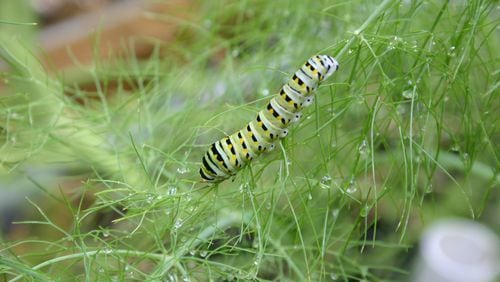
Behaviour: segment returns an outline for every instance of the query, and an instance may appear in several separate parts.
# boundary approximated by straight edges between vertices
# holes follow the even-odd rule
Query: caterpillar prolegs
[[[298,121],[301,116],[301,109],[311,104],[313,100],[312,92],[316,89],[321,82],[333,74],[340,67],[335,59],[327,55],[318,55],[312,57],[296,71],[287,83],[283,85],[278,94],[270,100],[265,109],[258,112],[257,117],[240,130],[212,144],[202,159],[202,165],[199,172],[203,181],[215,183],[220,182],[234,175],[253,159],[263,153],[273,149],[277,140],[285,137],[288,133],[288,126],[292,123]]]

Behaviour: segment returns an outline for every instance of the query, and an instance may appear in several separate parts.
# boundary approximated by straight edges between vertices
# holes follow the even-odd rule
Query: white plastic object
[[[498,281],[500,270],[500,241],[495,233],[484,225],[470,220],[454,219],[444,220],[434,224],[427,229],[421,239],[420,250],[420,255],[417,265],[414,270],[413,277],[413,282],[426,282],[430,281],[437,282],[489,282]]]

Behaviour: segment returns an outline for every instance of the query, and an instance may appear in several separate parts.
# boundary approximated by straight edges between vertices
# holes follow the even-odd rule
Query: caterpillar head
[[[318,55],[319,59],[322,61],[324,66],[326,70],[326,74],[325,72],[324,75],[323,80],[327,78],[333,74],[334,72],[338,70],[339,66],[338,62],[332,57],[328,55]]]

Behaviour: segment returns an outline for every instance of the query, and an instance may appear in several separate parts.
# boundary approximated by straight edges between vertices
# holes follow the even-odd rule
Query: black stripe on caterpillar
[[[211,145],[203,157],[201,167],[199,171],[203,182],[218,183],[234,175],[253,159],[263,153],[274,149],[276,141],[288,134],[288,126],[292,123],[298,121],[301,116],[301,109],[310,105],[313,100],[312,92],[318,87],[321,82],[330,76],[338,69],[339,65],[335,59],[327,55],[316,55],[307,60],[282,87],[277,95],[270,100],[265,109],[258,112],[257,117],[240,130],[231,135],[225,137]]]

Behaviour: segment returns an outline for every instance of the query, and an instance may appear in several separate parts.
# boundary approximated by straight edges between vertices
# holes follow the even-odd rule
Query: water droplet
[[[242,193],[249,190],[248,187],[249,189],[249,185],[246,181],[246,183],[240,185],[239,188],[239,192]]]
[[[178,169],[177,167],[177,172],[180,174],[184,174],[189,172],[190,170],[186,167],[179,167]]]
[[[450,147],[450,151],[455,152],[460,152],[460,147],[459,145],[455,143],[456,144],[454,144]]]
[[[419,155],[417,155],[414,160],[417,164],[420,164],[422,161],[422,157]]]
[[[231,53],[232,57],[237,57],[239,54],[240,53],[238,49],[233,49]]]
[[[394,45],[391,43],[390,43],[387,49],[389,50],[387,51],[391,51],[395,49]]]
[[[252,243],[252,248],[257,249],[259,246],[259,241],[258,239],[254,239]]]
[[[329,189],[331,186],[331,182],[332,178],[329,175],[325,175],[325,177],[324,175],[320,181],[320,187],[324,189]]]
[[[338,275],[334,273],[331,273],[330,275],[330,279],[335,281],[336,280],[338,279]]]
[[[177,187],[175,186],[169,186],[168,193],[168,195],[172,196],[176,194],[177,190]]]
[[[195,256],[196,254],[196,250],[190,250],[189,252],[191,256]]]
[[[367,140],[365,139],[363,140],[362,141],[360,145],[359,144],[358,150],[361,155],[367,155],[369,153],[369,149]]]
[[[204,258],[205,257],[206,257],[208,253],[206,252],[208,251],[200,251],[200,256]]]
[[[417,95],[416,91],[410,90],[406,90],[402,92],[402,96],[406,99],[413,99],[417,97]]]
[[[308,200],[312,200],[313,198],[312,194],[310,192],[308,195]]]
[[[358,191],[357,190],[356,184],[354,180],[355,179],[351,179],[348,184],[348,186],[346,190],[347,193],[352,194]]]
[[[258,264],[259,266],[261,262],[263,257],[262,253],[258,253],[255,258],[254,263],[254,265],[258,266]]]
[[[433,192],[433,186],[434,185],[430,184],[426,187],[425,193],[428,194]]]
[[[340,212],[340,210],[338,209],[333,209],[331,213],[332,213],[332,217],[335,219],[337,218]]]
[[[113,252],[112,251],[109,247],[105,247],[103,250],[104,255],[105,254],[109,254]]]
[[[104,230],[102,234],[104,238],[105,237],[106,238],[110,236],[110,234],[108,230]]]
[[[148,193],[147,196],[146,200],[148,204],[151,204],[154,198],[154,195],[150,193]]]
[[[462,159],[465,164],[468,164],[470,160],[470,157],[468,153],[463,153],[462,155]]]
[[[456,55],[455,48],[456,48],[455,46],[451,46],[447,54],[448,56],[453,57]]]
[[[182,227],[183,223],[183,220],[178,218],[178,220],[177,218],[174,224],[174,229],[180,229],[178,228]]]
[[[266,88],[261,90],[261,95],[264,96],[268,96],[270,92],[269,89]]]
[[[167,279],[166,281],[172,282],[176,282],[178,281],[177,277],[174,273],[170,273],[167,275]]]
[[[348,54],[352,54],[353,52],[352,48],[351,50],[350,48],[348,51]]]
[[[366,203],[361,209],[359,213],[361,217],[366,217],[368,215],[371,208]]]

